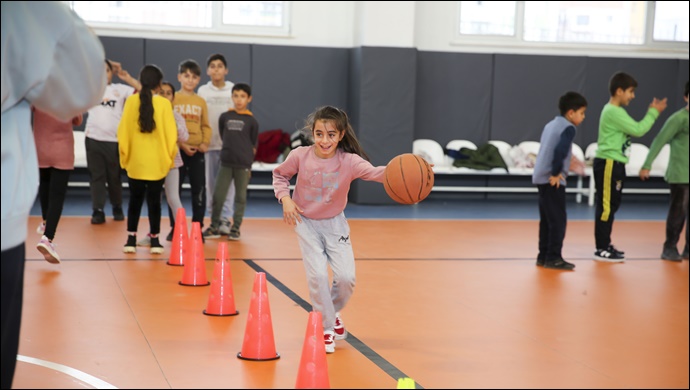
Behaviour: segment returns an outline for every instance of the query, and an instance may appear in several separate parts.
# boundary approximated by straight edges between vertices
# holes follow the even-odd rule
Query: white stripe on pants
[[[351,297],[355,286],[355,265],[354,256],[350,240],[350,231],[348,223],[343,212],[333,218],[317,220],[301,217],[303,223],[298,223],[295,228],[303,258],[313,310],[321,312],[324,331],[334,329],[335,319],[335,313],[343,309]],[[328,265],[330,265],[333,277],[331,285],[329,281]]]

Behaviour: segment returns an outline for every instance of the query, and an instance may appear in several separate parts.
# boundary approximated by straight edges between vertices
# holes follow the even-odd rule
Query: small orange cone
[[[180,285],[193,286],[205,286],[210,284],[207,278],[206,273],[203,242],[202,240],[200,224],[199,222],[192,222],[192,230],[189,261],[185,261],[182,279],[179,283]]]
[[[257,272],[255,276],[252,297],[248,314],[245,332],[242,349],[237,355],[238,358],[257,361],[274,360],[280,357],[276,351],[271,316],[266,283],[266,277],[264,272]]]
[[[233,316],[239,313],[236,309],[234,299],[230,266],[226,242],[220,242],[218,246],[213,276],[211,283],[211,289],[208,300],[207,308],[202,312],[207,315],[220,316]]]
[[[295,389],[326,389],[330,388],[325,348],[323,327],[322,322],[322,313],[312,310],[309,314],[309,318],[301,356],[299,369]]]
[[[168,265],[183,266],[185,261],[189,259],[189,235],[187,229],[186,213],[184,208],[177,208],[174,233],[169,261],[167,263]]]

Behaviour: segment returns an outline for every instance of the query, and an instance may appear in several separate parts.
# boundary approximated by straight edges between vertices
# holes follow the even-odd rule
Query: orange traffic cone
[[[203,242],[202,240],[200,224],[199,222],[193,222],[192,227],[191,244],[189,254],[189,261],[185,261],[182,279],[178,284],[189,286],[205,286],[210,284],[207,278],[206,273]]]
[[[252,297],[248,315],[242,349],[236,356],[241,359],[259,361],[274,360],[280,357],[276,351],[266,283],[266,277],[264,272],[257,272],[255,276]]]
[[[186,213],[184,208],[177,208],[174,233],[169,261],[167,263],[168,265],[181,266],[189,259],[189,235],[187,229]]]
[[[322,313],[312,310],[309,314],[309,318],[301,356],[299,369],[295,388],[300,389],[318,389],[316,388],[326,389],[330,388],[324,339],[322,320]]]
[[[208,300],[207,308],[202,312],[207,315],[222,316],[233,316],[239,313],[236,309],[234,299],[230,266],[226,242],[220,242],[218,246],[214,270],[213,278],[211,282],[211,289]]]

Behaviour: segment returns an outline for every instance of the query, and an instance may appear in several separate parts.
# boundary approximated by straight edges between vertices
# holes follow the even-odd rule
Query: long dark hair
[[[138,122],[143,133],[150,133],[155,129],[156,125],[154,118],[154,109],[152,101],[153,95],[153,91],[159,88],[163,79],[163,74],[160,68],[155,65],[145,65],[140,72],[139,79],[141,86],[141,90],[139,91],[140,99],[139,118]]]
[[[332,106],[323,106],[318,108],[307,117],[305,127],[313,137],[314,126],[317,121],[333,122],[338,133],[344,133],[342,140],[336,146],[346,152],[356,154],[368,161],[369,157],[364,151],[359,142],[350,123],[347,115],[344,111]]]

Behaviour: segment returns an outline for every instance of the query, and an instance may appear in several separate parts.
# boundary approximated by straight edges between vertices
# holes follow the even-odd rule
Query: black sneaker
[[[673,247],[670,248],[664,247],[660,257],[665,260],[676,261],[680,262],[683,258],[679,252],[678,252],[677,248]]]
[[[166,241],[171,242],[173,241],[173,238],[174,230],[171,230],[167,236],[166,239]]]
[[[623,258],[624,258],[625,254],[625,252],[619,250],[612,245],[609,245],[608,249],[613,252],[617,254]]]
[[[575,266],[574,264],[568,262],[561,258],[554,260],[548,260],[544,261],[543,267],[546,268],[550,269],[567,270],[572,270],[576,267]]]
[[[125,253],[136,253],[136,247],[137,243],[136,242],[136,235],[128,235],[127,241],[123,249],[124,254]]]
[[[607,248],[603,249],[597,249],[594,253],[594,259],[599,261],[610,262],[624,262],[624,256],[611,245]]]
[[[113,217],[115,221],[123,221],[125,218],[123,211],[121,206],[114,206],[113,209]]]
[[[684,250],[681,255],[682,259],[688,260],[689,258],[689,254],[688,247],[687,245],[684,249]]]
[[[156,237],[150,237],[150,253],[153,254],[161,254],[165,251],[164,250],[163,246],[159,243],[159,239],[156,235]]]
[[[212,227],[214,226],[210,226],[202,233],[202,238],[207,239],[213,239],[220,238],[220,233],[217,228]]]
[[[537,257],[536,261],[536,265],[539,266],[544,266],[545,260],[545,256],[544,256],[540,254]]]
[[[241,240],[240,239],[240,232],[237,230],[231,230],[228,236],[228,240],[237,241]]]
[[[94,209],[93,212],[91,220],[91,224],[101,224],[105,223],[105,214],[103,210],[101,209]]]

